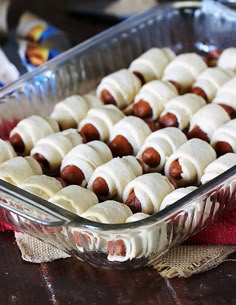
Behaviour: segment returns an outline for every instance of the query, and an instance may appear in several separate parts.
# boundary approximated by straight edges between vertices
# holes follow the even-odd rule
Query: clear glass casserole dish
[[[46,115],[50,114],[55,104],[67,96],[77,93],[82,94],[92,90],[97,86],[102,77],[121,68],[127,67],[132,60],[151,47],[170,47],[177,53],[183,52],[196,51],[201,54],[206,53],[217,48],[221,49],[235,45],[236,13],[218,3],[211,1],[197,2],[178,2],[160,5],[142,14],[129,19],[68,51],[34,71],[23,76],[19,80],[0,91],[0,137],[6,138],[11,128],[19,120],[33,114]],[[172,247],[181,243],[191,235],[196,233],[212,222],[223,212],[229,211],[235,207],[236,181],[236,166],[235,166],[169,207],[145,219],[131,223],[115,225],[102,224],[87,220],[69,212],[12,185],[0,180],[0,209],[1,221],[8,223],[17,229],[27,233],[66,251],[70,254],[99,267],[109,267],[122,269],[129,268],[138,268],[151,264]],[[108,254],[107,249],[109,242],[113,243],[118,240],[126,241],[126,253],[118,258]]]

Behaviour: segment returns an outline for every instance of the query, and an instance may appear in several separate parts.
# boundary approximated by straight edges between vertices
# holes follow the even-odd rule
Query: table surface
[[[236,305],[236,254],[231,255],[228,260],[216,268],[202,274],[195,275],[187,279],[176,278],[169,280],[161,278],[156,271],[150,268],[133,271],[100,270],[72,258],[55,261],[51,263],[35,264],[27,263],[22,260],[12,232],[0,233],[0,305],[75,305],[81,304],[90,305],[114,305],[118,304],[155,305]],[[107,28],[114,24],[114,21],[104,21],[82,17],[78,18],[64,13],[64,7],[70,2],[61,0],[47,0],[47,6],[44,1],[33,0],[12,0],[12,6],[9,16],[10,26],[14,26],[19,16],[26,8],[31,11],[46,19],[56,26],[66,31],[73,42],[78,43]],[[88,0],[79,2],[92,2]]]
[[[130,271],[103,270],[95,268],[74,258],[61,259],[50,263],[34,264],[26,262],[21,259],[20,252],[14,240],[14,236],[12,232],[5,233],[0,233],[0,305],[97,305],[126,305],[130,304],[134,305],[232,305],[236,304],[236,254],[231,255],[229,259],[216,268],[201,274],[195,275],[186,279],[175,278],[170,280],[161,278],[155,270],[150,268],[144,268],[140,270]]]

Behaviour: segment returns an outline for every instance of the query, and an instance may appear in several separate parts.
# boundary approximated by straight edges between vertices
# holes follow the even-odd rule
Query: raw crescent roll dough
[[[141,87],[141,82],[132,72],[127,69],[122,69],[120,70],[115,72],[111,74],[104,77],[101,81],[97,88],[97,97],[102,100],[102,94],[103,90],[107,90],[112,96],[116,102],[117,107],[121,109],[125,108],[127,106],[132,103],[136,94],[137,94]]]
[[[148,103],[152,110],[152,119],[155,120],[159,117],[161,112],[163,111],[166,104],[173,98],[178,95],[177,89],[176,89],[174,85],[167,81],[159,80],[154,80],[144,85],[135,97],[135,99],[134,103],[137,103],[142,100]]]
[[[133,149],[134,154],[136,155],[141,146],[147,137],[151,134],[151,130],[147,124],[141,119],[137,117],[133,116],[127,116],[122,119],[114,125],[110,132],[110,141],[112,141],[116,136],[120,135],[124,136],[131,145]]]
[[[234,153],[228,153],[218,158],[207,166],[204,171],[204,173],[201,179],[201,183],[204,184],[218,176],[230,168],[236,165],[236,154]]]
[[[123,194],[123,202],[127,202],[126,201],[131,193],[134,192],[136,197],[141,204],[141,211],[147,214],[152,214],[159,211],[160,206],[161,202],[166,195],[171,192],[175,189],[173,185],[170,182],[168,178],[158,173],[149,173],[151,174],[146,174],[136,178],[127,184]]]
[[[92,141],[86,144],[80,144],[73,148],[66,156],[62,161],[60,171],[62,171],[66,166],[73,165],[77,166],[84,174],[85,180],[82,184],[83,186],[87,185],[87,184],[95,169],[99,166],[111,160],[112,156],[111,152],[108,146],[104,143],[100,141]]]
[[[170,176],[170,172],[169,172],[172,162],[178,160],[181,167],[182,168],[181,179],[177,179],[175,180],[178,186],[187,186],[193,183],[197,185],[200,185],[200,180],[202,176],[207,165],[212,162],[216,159],[216,154],[214,150],[211,145],[204,141],[200,139],[196,138],[189,140],[179,147],[168,159],[165,166],[164,170],[166,176]]]
[[[208,102],[211,102],[215,96],[217,92],[217,90],[233,76],[233,74],[226,70],[224,70],[218,67],[213,67],[215,68],[208,68],[205,70],[197,77],[197,81],[193,84],[193,88],[198,87],[202,89],[206,95],[207,97]]]
[[[10,183],[14,185],[18,186],[26,179],[31,176],[36,175],[42,175],[42,170],[39,164],[34,158],[30,157],[16,157],[6,161],[0,165],[0,179],[1,179]]]
[[[236,119],[233,119],[220,127],[214,132],[212,137],[211,144],[214,148],[216,146],[217,142],[224,142],[229,143],[233,150],[233,152],[236,152]]]
[[[35,175],[37,176],[32,176],[23,181],[19,186],[21,188],[45,200],[47,200],[62,189],[62,185],[61,184],[56,178],[44,175]]]
[[[178,122],[178,129],[179,127],[182,131],[183,130],[189,126],[189,123],[192,118],[193,115],[201,108],[206,105],[206,101],[201,97],[194,94],[188,93],[180,96],[177,96],[172,99],[166,104],[165,109],[161,114],[161,116],[166,115],[164,114],[170,113],[174,114]]]
[[[160,162],[158,166],[156,167],[151,167],[146,164],[144,164],[145,171],[148,172],[158,172],[162,171],[166,162],[168,158],[173,152],[177,150],[177,148],[187,141],[187,137],[185,135],[180,129],[173,127],[169,127],[161,129],[160,129],[150,134],[146,139],[144,143],[140,149],[137,154],[137,158],[141,160],[142,160],[142,155],[144,151],[148,148],[152,148],[156,150],[160,156]]]
[[[96,204],[98,204],[98,199],[94,192],[91,191],[85,188],[75,185],[71,185],[62,189],[51,197],[49,199],[50,202],[67,210],[78,215],[80,215],[83,213],[92,206]]]
[[[235,112],[236,110],[236,76],[228,81],[221,87],[219,89],[216,96],[213,100],[212,102],[218,104],[228,105],[228,106],[232,107]]]
[[[194,114],[190,122],[190,124],[189,133],[195,126],[199,126],[199,127],[207,136],[210,141],[212,138],[213,133],[221,126],[227,122],[230,121],[230,117],[226,111],[219,105],[215,104],[209,104],[203,107]]]
[[[10,143],[10,142],[2,140],[1,138],[0,140],[0,164],[12,158],[16,157],[16,154],[14,149]]]
[[[96,96],[91,94],[88,94],[83,96],[77,95],[75,95],[68,97],[62,101],[56,104],[51,114],[51,117],[57,121],[61,128],[62,129],[64,130],[69,128],[73,128],[77,127],[78,123],[86,116],[89,109],[93,107],[98,106],[103,104],[101,100],[99,100]]]
[[[204,61],[198,54],[194,53],[185,53],[177,56],[174,60],[169,63],[164,72],[163,80],[167,80],[176,82],[180,87],[180,93],[184,93],[190,89],[193,84],[196,80],[199,74],[204,71],[207,67],[206,63]]]
[[[230,70],[235,73],[236,73],[236,48],[234,47],[230,47],[232,48],[227,48],[223,51],[218,60],[217,65],[218,66],[221,68]]]
[[[103,105],[105,106],[96,107],[89,110],[86,117],[79,123],[79,130],[80,130],[87,124],[91,124],[96,128],[99,133],[101,142],[102,141],[107,141],[109,138],[111,128],[120,120],[124,118],[124,114],[116,106],[112,105]]]
[[[175,58],[175,54],[171,49],[167,48],[151,48],[139,57],[132,61],[129,70],[136,73],[140,74],[143,78],[145,82],[149,82],[155,79],[159,79],[161,78],[164,71],[169,62]]]
[[[195,186],[188,186],[190,187],[185,187],[179,188],[175,190],[167,195],[165,197],[162,201],[160,206],[160,210],[162,210],[173,204],[193,191],[197,189],[197,187]]]
[[[101,177],[105,180],[108,186],[109,190],[109,195],[106,197],[109,199],[116,197],[117,200],[121,200],[124,190],[127,184],[132,180],[138,176],[142,175],[143,171],[142,172],[142,167],[136,158],[132,156],[126,156],[121,158],[117,157],[102,165],[96,168],[90,179],[87,188],[93,190],[93,183],[96,178]]]
[[[39,140],[49,135],[54,133],[59,132],[59,127],[57,122],[53,119],[49,117],[43,117],[36,115],[32,115],[20,121],[17,125],[10,133],[10,138],[16,134],[18,134],[21,138],[25,146],[25,151],[24,149],[23,155],[28,155],[37,142]]]
[[[72,148],[82,143],[83,139],[76,129],[67,129],[67,130],[57,133],[48,136],[38,141],[35,146],[31,151],[31,156],[38,154],[42,155],[48,161],[50,168],[50,172],[53,173],[59,169],[63,158],[67,155]]]
[[[132,213],[130,209],[124,204],[113,200],[108,200],[97,204],[96,204],[91,207],[85,212],[81,215],[81,216],[85,218],[96,222],[110,224],[114,224],[125,223],[126,219],[132,215]]]

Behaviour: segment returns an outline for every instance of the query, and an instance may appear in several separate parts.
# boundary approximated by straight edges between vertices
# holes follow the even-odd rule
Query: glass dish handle
[[[53,213],[53,216],[51,213],[44,211],[43,212],[44,215],[46,215],[46,219],[44,219],[36,215],[34,215],[27,213],[23,208],[22,210],[17,207],[11,205],[11,206],[7,204],[0,201],[0,207],[11,213],[13,213],[20,217],[33,222],[36,224],[40,225],[53,227],[64,226],[69,222],[69,220],[60,215],[57,215]],[[40,213],[42,213],[41,210]],[[3,220],[1,219],[0,219],[1,221]],[[3,221],[4,223],[4,218]]]

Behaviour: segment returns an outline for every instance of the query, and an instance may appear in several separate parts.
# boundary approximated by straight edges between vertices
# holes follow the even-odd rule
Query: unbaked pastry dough
[[[37,142],[39,140],[49,135],[54,133],[59,132],[59,127],[57,122],[53,119],[49,117],[42,117],[37,115],[33,115],[21,120],[17,125],[10,133],[10,139],[13,135],[17,134],[20,136],[25,146],[25,149],[22,155],[28,155]]]
[[[106,90],[111,94],[115,101],[117,106],[121,109],[123,109],[133,102],[134,100],[135,95],[137,94],[141,87],[141,81],[132,72],[127,69],[122,69],[115,72],[104,77],[101,81],[97,88],[97,97],[102,100],[102,94],[103,90]]]
[[[182,131],[183,130],[189,126],[189,123],[192,118],[193,115],[201,108],[206,105],[206,101],[201,97],[194,94],[188,93],[180,96],[177,96],[170,100],[165,106],[165,110],[161,113],[161,117],[168,113],[170,113],[174,114],[176,118],[178,123],[178,129],[179,127]]]
[[[130,143],[133,149],[133,153],[136,155],[141,146],[144,142],[147,137],[151,134],[151,130],[147,124],[141,119],[137,117],[133,116],[126,116],[118,122],[113,126],[110,132],[110,141],[112,141],[116,136],[121,135]]]
[[[57,121],[62,129],[64,130],[69,128],[73,128],[77,127],[78,123],[86,116],[89,109],[103,104],[102,101],[92,94],[82,95],[75,95],[68,97],[62,101],[56,104],[51,114],[51,117]]]
[[[112,200],[108,200],[94,205],[81,215],[83,217],[90,220],[101,223],[111,224],[115,224],[124,223],[128,217],[132,215],[132,213],[128,206],[122,203]]]
[[[91,191],[83,187],[75,185],[70,185],[60,190],[51,197],[50,197],[48,201],[73,213],[80,215],[90,208],[92,206],[98,203],[98,199],[94,192]]]
[[[154,80],[144,85],[135,97],[135,99],[134,103],[137,103],[142,100],[148,103],[152,110],[152,119],[155,120],[159,117],[161,112],[163,111],[166,104],[173,98],[178,95],[177,89],[176,89],[174,85],[167,81],[159,80]]]
[[[218,158],[211,163],[205,168],[204,173],[201,179],[201,183],[204,184],[218,176],[230,168],[236,165],[236,153],[228,153]]]
[[[103,141],[107,141],[109,138],[110,133],[111,129],[117,122],[123,118],[124,118],[124,114],[116,106],[112,105],[106,105],[99,107],[95,107],[89,110],[86,117],[79,123],[79,130],[81,130],[86,124],[90,124],[94,126],[97,130],[100,136],[100,140]]]
[[[93,191],[93,183],[96,178],[101,177],[105,180],[108,186],[109,190],[109,194],[107,195],[107,199],[117,198],[115,200],[121,201],[124,190],[127,184],[132,180],[139,176],[143,173],[142,167],[137,159],[133,156],[125,156],[121,158],[120,157],[114,158],[108,162],[96,168],[89,181],[87,187]]]
[[[44,175],[34,175],[36,176],[31,176],[24,180],[19,186],[21,188],[45,200],[47,200],[62,189],[62,185],[61,184],[56,178]]]
[[[170,176],[170,166],[173,161],[178,160],[181,167],[182,168],[181,179],[174,179],[178,186],[198,185],[200,184],[200,180],[202,176],[207,165],[214,161],[216,158],[216,154],[214,150],[211,145],[204,141],[200,139],[196,138],[189,140],[179,147],[168,159],[165,165],[164,171],[166,176]]]
[[[82,136],[78,132],[78,130],[74,129],[67,129],[67,130],[57,133],[48,136],[44,138],[39,140],[31,151],[31,155],[40,154],[48,161],[50,169],[50,173],[52,174],[60,168],[62,160],[69,152],[72,148],[82,143],[83,141]]]
[[[212,146],[215,147],[218,141],[219,142],[227,142],[232,148],[234,153],[235,151],[236,153],[236,119],[234,119],[224,124],[217,129],[215,131],[212,136],[211,143]]]
[[[212,138],[213,133],[221,126],[229,121],[230,121],[230,117],[226,111],[219,105],[212,103],[214,104],[209,104],[203,107],[196,112],[193,116],[190,122],[190,124],[189,133],[195,126],[199,126],[199,127],[207,136],[210,141]]]
[[[77,166],[83,173],[85,178],[83,182],[82,181],[82,186],[86,186],[93,173],[97,167],[111,160],[112,158],[112,154],[108,146],[104,142],[94,140],[86,144],[80,144],[76,146],[67,154],[65,158],[63,158],[60,170],[61,171],[67,166],[72,165]]]
[[[204,71],[207,67],[207,66],[203,59],[198,54],[194,53],[184,53],[179,55],[174,59],[174,60],[169,63],[164,72],[163,79],[163,80],[167,80],[176,82],[180,87],[180,93],[184,93],[188,91],[196,80],[199,74]]]
[[[236,111],[236,77],[234,77],[228,81],[222,86],[219,89],[215,98],[214,98],[212,102],[215,103],[220,104],[227,105],[233,108],[234,111]]]
[[[235,47],[232,47],[224,49],[218,60],[217,65],[218,66],[224,69],[226,69],[230,70],[235,73],[236,73],[236,49]]]
[[[160,129],[150,134],[146,139],[144,143],[140,149],[137,154],[137,158],[141,160],[142,160],[142,155],[144,151],[148,148],[152,148],[156,150],[160,156],[160,162],[158,166],[156,167],[151,167],[146,164],[144,164],[145,172],[158,172],[162,171],[166,162],[168,158],[173,152],[177,150],[177,148],[187,141],[187,137],[185,135],[180,129],[173,127],[168,127],[166,128]]]
[[[42,170],[39,164],[34,158],[30,157],[16,157],[11,159],[10,159],[1,164],[0,165],[0,179],[1,179],[10,183],[14,185],[18,186],[26,179],[31,176],[36,175],[42,175]]]
[[[218,67],[214,67],[212,68],[208,68],[201,73],[197,78],[197,81],[193,84],[193,88],[198,87],[202,89],[206,95],[207,97],[208,102],[212,101],[216,94],[218,89],[231,78],[233,77],[233,74],[226,70],[222,69]]]
[[[144,53],[140,56],[131,62],[129,69],[130,71],[139,73],[144,78],[145,82],[149,82],[155,79],[159,79],[162,77],[164,70],[169,63],[171,61],[175,58],[175,54],[171,49],[167,48],[151,48]]]
[[[9,141],[5,141],[1,139],[0,140],[0,164],[12,158],[16,157],[16,154],[14,149],[10,143]]]
[[[164,209],[173,204],[193,191],[197,189],[197,187],[195,186],[190,186],[186,187],[183,187],[179,188],[168,194],[165,197],[162,201],[160,205],[160,211]]]
[[[158,173],[149,173],[136,178],[127,184],[124,191],[123,196],[123,202],[127,202],[126,201],[131,193],[134,192],[136,197],[139,201],[141,205],[141,211],[149,215],[159,211],[160,205],[164,197],[175,189],[167,177],[162,175]]]

